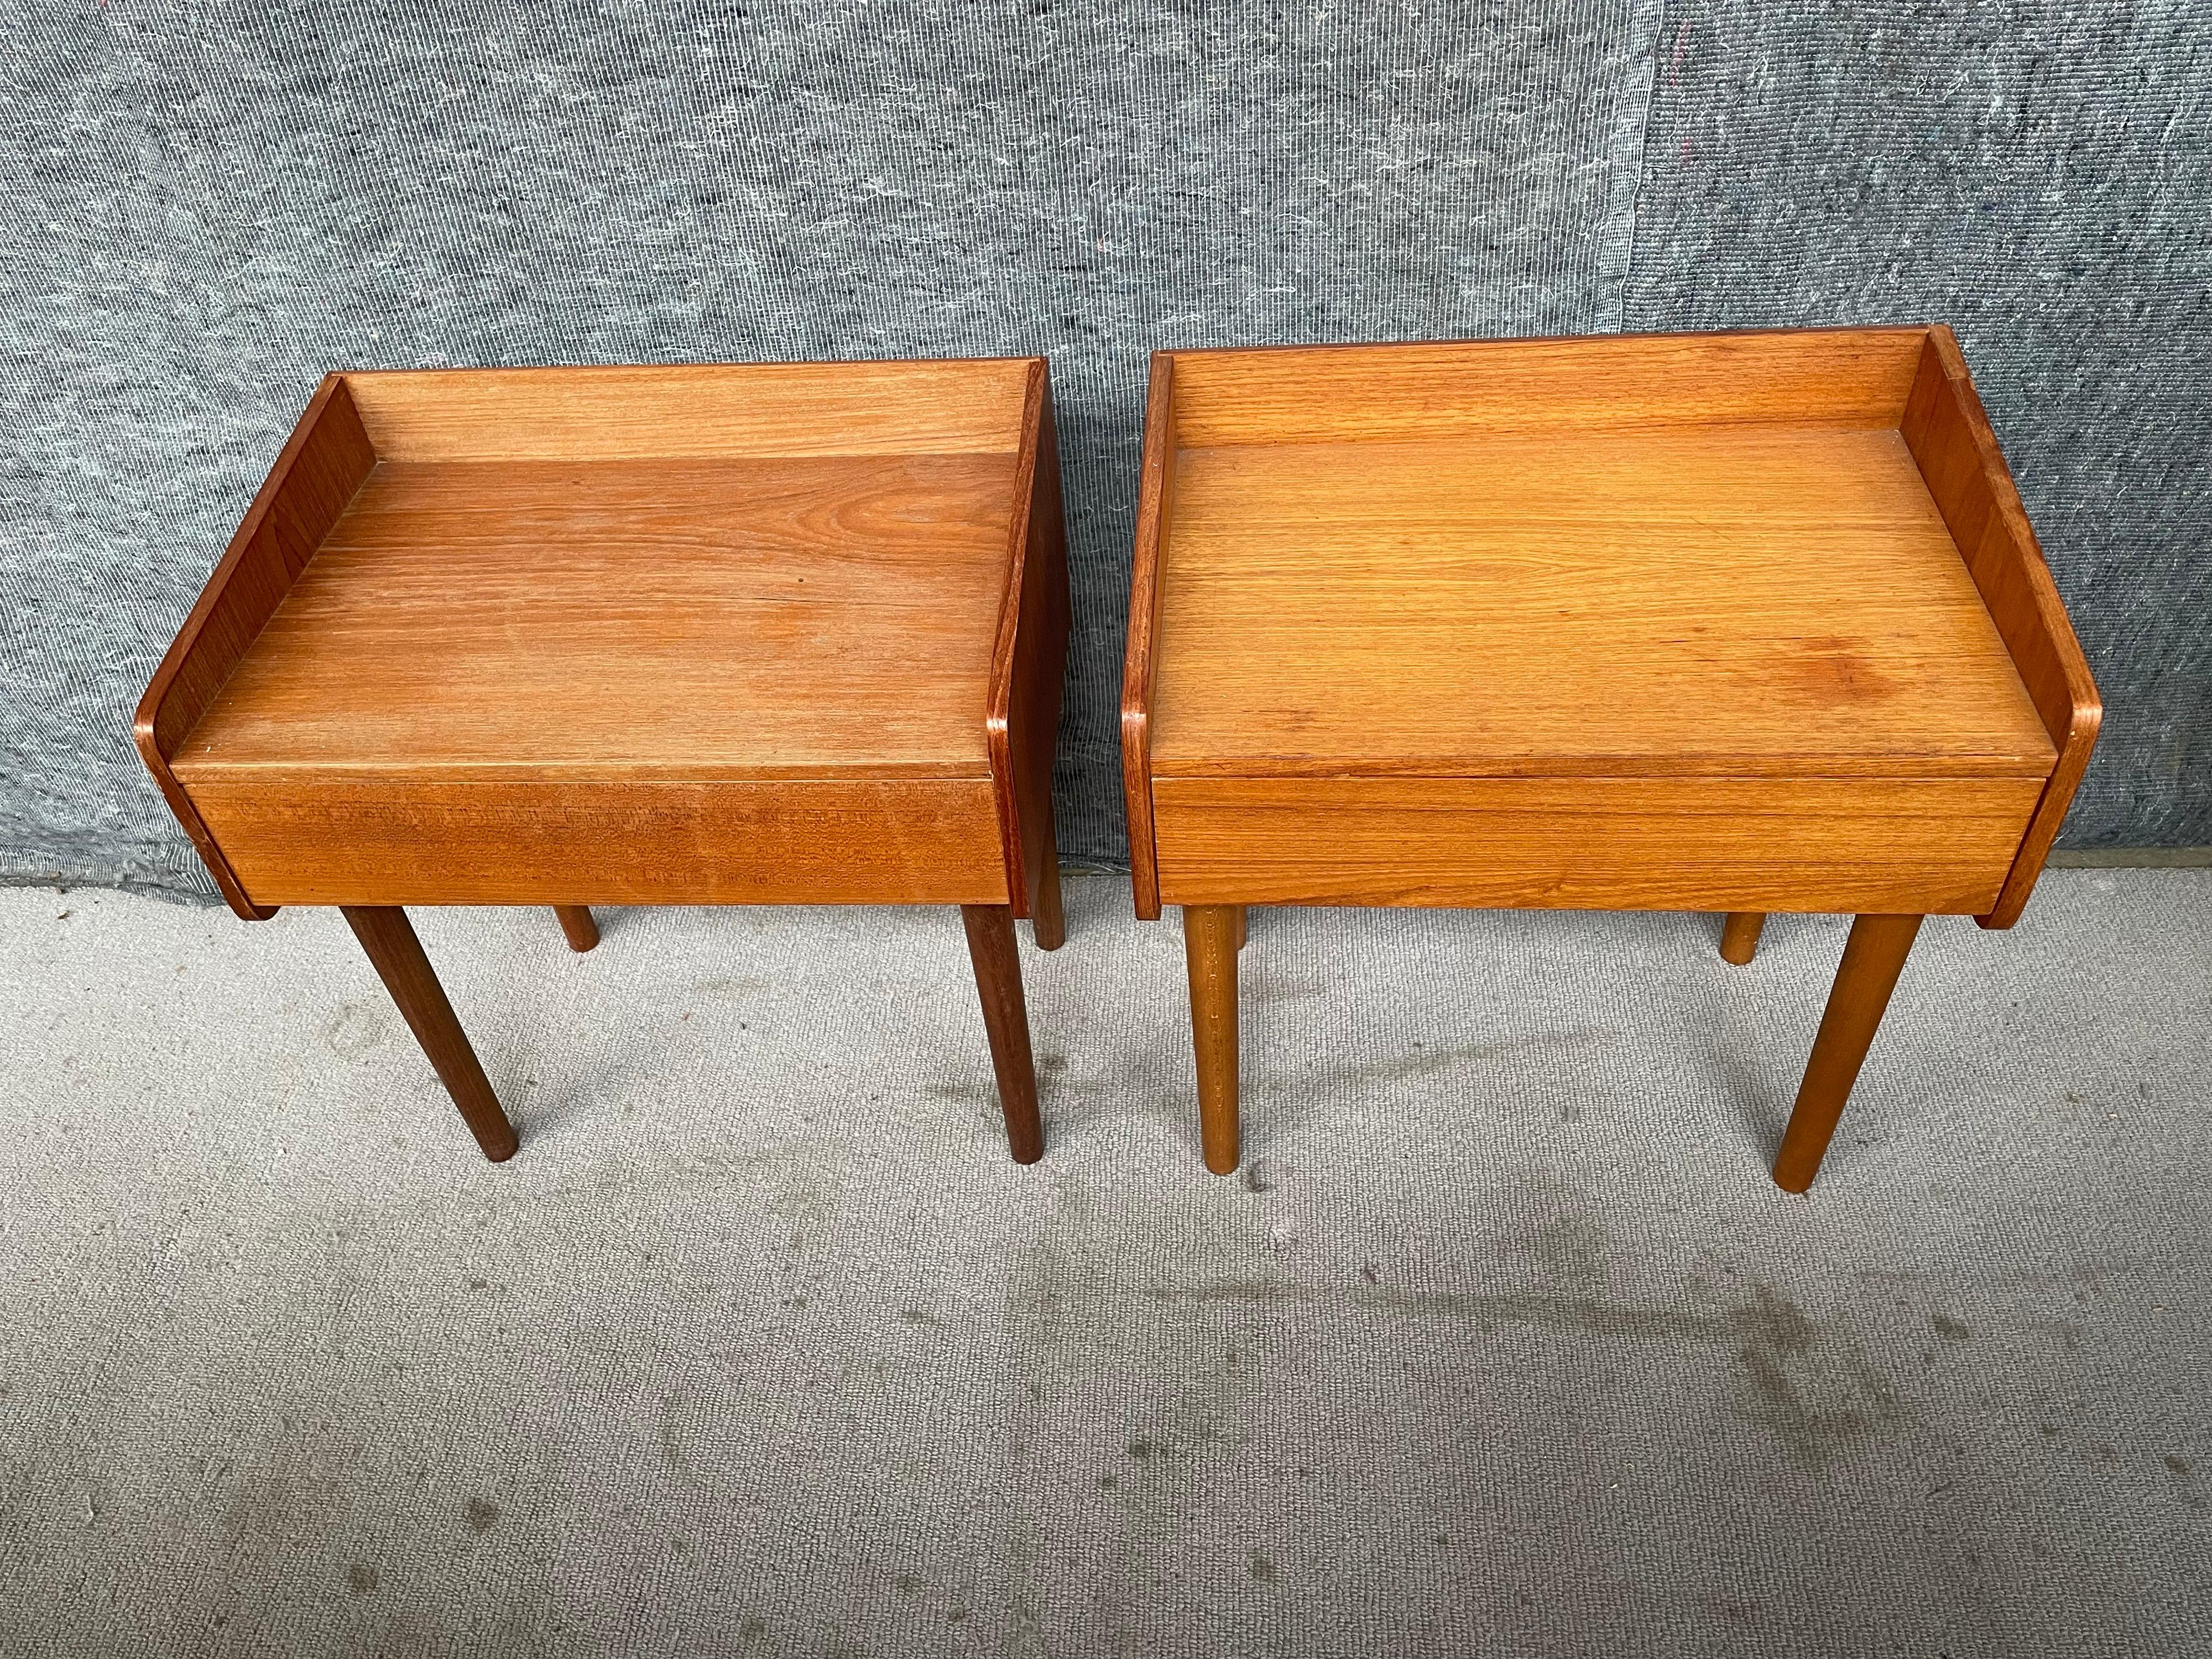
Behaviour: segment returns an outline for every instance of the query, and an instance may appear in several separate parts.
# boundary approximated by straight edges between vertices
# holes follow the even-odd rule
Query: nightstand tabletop
[[[1162,544],[1152,753],[1155,777],[1225,775],[2046,775],[2055,750],[1906,447],[1896,429],[1757,425],[1456,435],[1432,440],[1182,447]]]
[[[1016,459],[1011,454],[379,463],[173,757],[187,781],[256,769],[331,769],[396,776],[813,776],[854,772],[988,776],[983,714],[1007,569]]]

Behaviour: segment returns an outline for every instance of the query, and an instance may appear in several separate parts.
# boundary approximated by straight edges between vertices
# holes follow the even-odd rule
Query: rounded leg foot
[[[1719,953],[1725,961],[1735,965],[1747,965],[1753,961],[1765,920],[1765,913],[1729,913],[1725,919]]]
[[[599,943],[600,936],[596,922],[588,906],[556,906],[555,912],[570,949],[578,953],[588,952]]]
[[[1066,940],[1060,879],[1055,848],[1048,836],[1042,860],[1042,866],[1033,904],[1032,927],[1034,941],[1042,951],[1057,951]]]

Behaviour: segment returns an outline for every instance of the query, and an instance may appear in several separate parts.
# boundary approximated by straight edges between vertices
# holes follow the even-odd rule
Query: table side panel
[[[1058,454],[1048,368],[1041,361],[1031,370],[1028,438],[1018,464],[1006,586],[994,652],[987,735],[997,792],[1013,908],[1018,917],[1034,918],[1044,872],[1057,868],[1052,800],[1052,781],[1065,677],[1071,610]]]
[[[265,904],[1007,903],[1009,890],[991,779],[732,782],[366,782],[296,776],[194,779],[190,793],[255,903]]]
[[[1162,897],[1169,904],[1261,903],[1974,914],[1994,900],[2042,787],[2033,779],[1613,778],[1252,779],[1159,777],[1154,781]]]
[[[143,759],[234,911],[248,920],[264,919],[269,911],[250,902],[171,765],[190,732],[220,695],[326,535],[371,473],[376,461],[349,396],[339,378],[327,375],[307,407],[151,679],[133,718],[133,737]]]
[[[1158,618],[1164,544],[1173,511],[1172,492],[1177,449],[1173,416],[1174,356],[1155,351],[1151,361],[1121,712],[1121,737],[1127,828],[1135,912],[1139,920],[1157,920],[1161,909],[1152,811],[1152,720],[1157,658]]]
[[[1989,928],[2009,927],[2023,911],[2090,758],[2102,720],[2100,694],[1951,329],[1941,325],[1930,333],[1900,431],[2057,751],[2045,788],[2000,896],[1979,921]]]

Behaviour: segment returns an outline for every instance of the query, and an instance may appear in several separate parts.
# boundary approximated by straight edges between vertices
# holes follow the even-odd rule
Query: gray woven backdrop
[[[1957,324],[2107,696],[2104,744],[2068,832],[2075,846],[2212,842],[2212,377],[2206,366],[2212,170],[2212,33],[2203,6],[1826,6],[1613,0],[1223,6],[1074,3],[672,4],[657,0],[528,9],[336,3],[160,9],[128,0],[0,1],[0,878],[212,890],[128,745],[126,714],[319,375],[327,368],[1045,352],[1054,360],[1073,537],[1076,621],[1058,779],[1063,850],[1078,862],[1124,859],[1115,728],[1146,354],[1154,346],[1939,319]]]

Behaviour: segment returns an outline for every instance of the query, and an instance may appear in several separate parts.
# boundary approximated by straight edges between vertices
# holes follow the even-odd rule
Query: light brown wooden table
[[[2099,697],[1952,333],[1944,327],[1157,354],[1152,363],[1122,714],[1125,781],[1138,915],[1183,907],[1205,1160],[1217,1172],[1238,1164],[1237,963],[1249,904],[1689,908],[1728,914],[1723,955],[1748,963],[1765,912],[1849,912],[1856,916],[1773,1173],[1791,1191],[1809,1186],[1924,914],[1966,914],[2000,929],[2018,921],[2087,763],[2100,720]]]
[[[1069,620],[1062,516],[1047,365],[1042,360],[344,374],[324,380],[148,689],[134,724],[139,750],[235,913],[260,920],[283,905],[339,906],[489,1158],[511,1156],[517,1139],[427,960],[402,906],[550,905],[577,951],[598,942],[592,904],[937,904],[961,906],[1014,1158],[1033,1162],[1043,1146],[1012,920],[1027,915],[1043,949],[1063,939],[1049,785]]]

